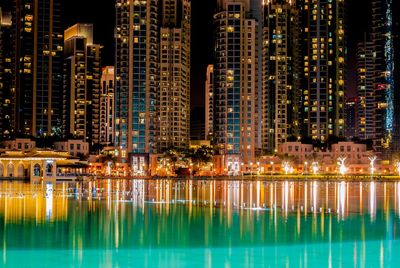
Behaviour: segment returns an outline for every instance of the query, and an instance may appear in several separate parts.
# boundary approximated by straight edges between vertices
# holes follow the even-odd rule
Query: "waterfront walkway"
[[[150,177],[114,177],[104,176],[90,177],[93,179],[111,179],[115,180],[120,179],[131,179],[154,180],[166,180],[170,179],[175,180],[215,180],[213,179],[222,180],[230,180],[235,181],[239,180],[254,181],[283,181],[287,180],[292,181],[356,181],[396,181],[400,180],[400,176],[388,175],[346,175],[344,176],[340,175],[332,174],[330,175],[264,175],[257,175],[223,176],[198,176],[176,177],[172,176],[168,177],[156,177],[158,176]]]

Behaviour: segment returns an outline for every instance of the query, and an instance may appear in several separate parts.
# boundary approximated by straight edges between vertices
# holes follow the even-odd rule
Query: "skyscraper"
[[[65,135],[84,140],[88,142],[91,147],[95,144],[100,142],[99,138],[100,122],[100,100],[101,54],[100,52],[101,46],[93,43],[93,24],[77,24],[65,30],[64,37],[64,44],[65,48],[64,53],[65,57],[64,68],[64,95],[65,99],[63,105],[64,110],[63,123],[65,130]]]
[[[205,94],[205,139],[212,139],[214,134],[214,80],[214,70],[213,65],[209,65],[208,64],[206,73]]]
[[[375,114],[375,131],[376,135],[374,145],[377,150],[381,151],[389,149],[390,144],[392,140],[393,130],[393,99],[392,70],[393,65],[392,58],[393,54],[392,52],[393,46],[391,38],[392,34],[391,32],[392,16],[386,17],[388,11],[391,15],[391,11],[390,1],[384,1],[372,0],[372,33],[371,35],[373,44],[374,56],[373,60],[374,70]]]
[[[101,79],[100,107],[100,143],[104,145],[109,145],[114,143],[114,116],[115,112],[114,105],[114,66],[108,66],[103,69]]]
[[[272,0],[264,4],[263,59],[263,87],[262,104],[263,150],[267,152],[273,152],[277,149],[279,145],[287,141],[288,137],[293,136],[298,137],[299,133],[299,104],[301,92],[300,85],[300,59],[299,34],[300,30],[299,25],[299,13],[295,4],[288,0]]]
[[[375,131],[376,135],[374,144],[376,149],[386,154],[395,149],[394,136],[396,131],[395,126],[399,116],[396,112],[399,100],[396,87],[395,62],[395,45],[394,41],[395,37],[394,2],[397,1],[390,0],[384,1],[372,0],[372,32],[371,36],[373,44],[374,54],[374,76],[375,110],[376,114],[375,121]]]
[[[218,12],[214,15],[215,29],[214,90],[215,97],[214,124],[216,146],[219,154],[224,158],[223,163],[228,172],[237,172],[242,164],[249,167],[256,162],[256,154],[258,150],[258,98],[258,21],[251,16],[250,0],[237,1],[227,0],[219,0],[218,5]]]
[[[16,132],[37,136],[61,135],[62,113],[62,72],[63,47],[63,35],[61,30],[60,11],[60,0],[38,0],[36,1],[26,0],[14,1],[13,14],[13,35],[14,55],[16,64],[14,69],[15,105],[14,113]]]
[[[357,137],[363,140],[373,140],[375,136],[375,114],[374,109],[375,101],[373,85],[374,75],[374,64],[373,66],[374,56],[373,43],[369,41],[365,40],[358,44],[357,53],[357,95],[358,99],[357,108]]]
[[[345,121],[346,125],[345,132],[345,136],[348,138],[352,138],[356,136],[357,115],[357,106],[358,108],[357,102],[358,102],[357,98],[348,98],[346,102],[345,109],[346,119]]]
[[[13,86],[13,71],[15,64],[13,55],[12,34],[12,19],[10,10],[6,10],[0,6],[0,137],[6,138],[13,134],[15,129],[14,122],[15,89]]]
[[[302,98],[303,136],[308,136],[325,144],[329,136],[344,136],[345,124],[344,106],[345,104],[345,68],[346,58],[345,35],[345,0],[309,0],[307,1],[301,1],[302,5],[302,23],[303,35],[302,50],[304,66],[303,67],[304,73],[302,91]]]
[[[187,149],[189,145],[190,125],[190,51],[191,7],[190,0],[162,0],[162,14],[160,34],[160,79],[159,106],[160,115],[159,146],[161,151],[171,147],[179,149]]]
[[[115,65],[115,145],[121,148],[123,161],[128,161],[128,152],[131,157],[130,163],[133,170],[143,169],[148,163],[149,154],[156,153],[158,148],[157,142],[159,125],[158,113],[159,69],[159,21],[158,16],[160,4],[158,0],[138,1],[116,0],[116,23],[115,38],[116,42]]]
[[[392,152],[396,152],[400,151],[400,1],[392,1],[393,7],[393,34],[394,56],[394,77],[393,75],[395,88],[394,91],[394,111],[395,115],[394,126],[395,131],[394,132],[394,140],[392,148]]]

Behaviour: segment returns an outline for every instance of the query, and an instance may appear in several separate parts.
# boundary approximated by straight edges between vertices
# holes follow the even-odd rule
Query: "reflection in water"
[[[400,216],[400,183],[379,183],[375,182],[361,183],[335,182],[304,182],[220,181],[195,181],[153,180],[149,181],[141,180],[106,180],[102,181],[92,181],[81,184],[75,183],[39,184],[35,185],[3,182],[0,191],[0,215],[8,220],[24,220],[33,218],[39,222],[62,220],[67,220],[68,212],[66,204],[73,201],[75,205],[89,205],[89,211],[102,207],[105,201],[107,210],[119,211],[126,204],[142,210],[146,204],[151,206],[162,212],[169,212],[173,207],[180,206],[188,208],[189,212],[196,208],[207,208],[215,212],[215,209],[223,209],[218,213],[241,213],[248,210],[258,213],[271,211],[276,212],[283,218],[291,217],[299,213],[306,217],[308,213],[317,214],[338,214],[340,219],[344,220],[355,213],[368,216],[374,221],[378,209],[388,214],[393,206],[396,216]],[[363,209],[367,202],[368,212]]]
[[[143,253],[150,248],[158,251],[159,257],[179,264],[185,253],[178,254],[179,250],[202,248],[202,260],[220,266],[215,248],[233,250],[241,248],[241,255],[259,261],[270,254],[274,254],[273,258],[281,257],[287,261],[292,260],[288,254],[295,254],[298,265],[307,266],[323,251],[326,257],[326,266],[335,267],[345,258],[349,258],[357,266],[364,264],[372,248],[379,256],[378,266],[393,258],[392,252],[398,250],[400,214],[400,183],[388,183],[368,182],[364,183],[338,182],[286,182],[195,180],[101,180],[82,183],[28,184],[3,182],[0,186],[0,238],[3,243],[3,252],[11,252],[17,249],[52,249],[69,250],[74,253],[72,260],[86,261],[82,251],[86,249],[107,250],[121,250],[136,249],[138,256],[149,256]],[[119,260],[106,254],[97,261],[105,264]],[[294,250],[276,250],[290,245]],[[260,251],[264,247],[274,247],[275,250]],[[162,251],[167,248],[176,250],[172,252]],[[337,246],[350,248],[340,251]],[[158,260],[150,258],[149,263]]]
[[[376,210],[376,187],[375,182],[370,182],[369,188],[370,186],[369,195],[369,210],[371,221],[373,221],[375,220]],[[385,198],[386,200],[386,197]]]
[[[337,196],[338,203],[337,208],[339,216],[343,219],[345,217],[346,199],[346,192],[347,192],[346,188],[346,183],[344,182],[340,182],[338,186],[339,187],[338,192],[338,198]]]
[[[50,220],[52,215],[53,205],[53,185],[51,184],[46,184],[46,191],[45,196],[46,202],[45,200],[46,206],[46,220]]]
[[[397,215],[400,216],[400,182],[397,182],[396,185],[397,185],[396,189],[397,193],[396,195],[397,199],[396,206],[397,204]]]

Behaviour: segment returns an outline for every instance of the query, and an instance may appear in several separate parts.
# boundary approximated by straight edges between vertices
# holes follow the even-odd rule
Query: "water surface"
[[[32,184],[0,182],[0,238],[2,251],[0,266],[15,267],[126,267],[295,267],[396,267],[400,260],[400,183],[396,182],[301,182],[224,181],[216,180],[201,181],[191,180],[104,180],[82,183]]]

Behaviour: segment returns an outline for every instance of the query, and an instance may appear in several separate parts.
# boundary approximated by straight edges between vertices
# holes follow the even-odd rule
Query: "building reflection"
[[[67,189],[65,184],[59,184],[55,189],[55,184],[48,184],[44,183],[40,184],[27,184],[2,182],[0,188],[0,216],[4,218],[3,223],[11,223],[20,222],[26,220],[33,220],[37,223],[58,221],[67,219],[68,199]]]
[[[184,180],[102,180],[82,183],[41,184],[35,185],[3,182],[0,189],[0,226],[3,230],[3,239],[7,238],[4,232],[23,232],[27,228],[36,231],[28,235],[33,239],[24,242],[29,249],[30,241],[37,239],[45,245],[54,243],[53,232],[62,233],[63,239],[57,242],[78,251],[85,247],[120,248],[128,247],[197,246],[230,246],[246,244],[257,245],[288,243],[351,241],[384,238],[388,236],[394,239],[400,237],[397,231],[400,220],[400,183],[356,182],[287,181],[277,182],[252,181]],[[358,254],[363,254],[362,246],[354,250]],[[11,246],[16,242],[6,239],[6,245]]]
[[[398,216],[400,215],[400,183],[384,183],[370,182],[366,183],[332,182],[294,182],[290,181],[276,182],[252,181],[214,181],[183,180],[179,181],[169,180],[104,180],[83,183],[39,184],[24,184],[3,182],[0,192],[0,215],[6,215],[8,219],[31,218],[39,221],[49,221],[66,219],[68,212],[68,203],[70,199],[88,201],[90,211],[95,209],[99,201],[106,202],[108,209],[121,210],[123,202],[131,202],[138,207],[142,207],[146,204],[151,204],[158,209],[168,213],[172,206],[176,205],[189,207],[189,211],[195,207],[202,207],[210,209],[211,214],[217,209],[232,213],[242,210],[250,210],[256,213],[276,211],[284,217],[288,217],[292,213],[300,214],[304,216],[310,214],[336,214],[344,219],[351,213],[368,214],[372,220],[376,217],[378,202],[382,211],[386,214],[393,208]]]

